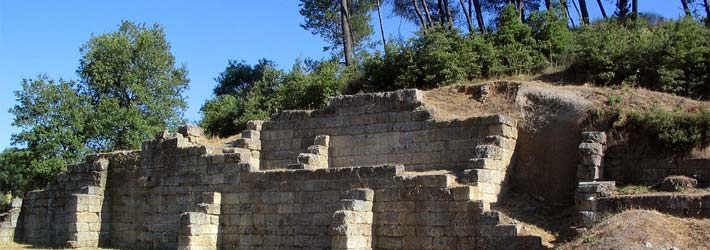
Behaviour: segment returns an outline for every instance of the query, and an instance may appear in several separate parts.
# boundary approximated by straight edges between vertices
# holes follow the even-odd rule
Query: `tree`
[[[304,17],[305,23],[301,24],[301,27],[312,32],[315,35],[319,35],[332,45],[324,48],[326,50],[331,50],[342,46],[343,56],[347,66],[354,65],[355,55],[355,50],[358,50],[373,31],[369,23],[371,19],[370,12],[374,5],[371,1],[365,0],[342,0],[338,1],[326,0],[301,0],[299,13]]]
[[[124,20],[117,31],[93,37],[81,48],[82,57],[77,71],[92,105],[95,107],[87,132],[91,138],[90,145],[95,150],[104,151],[139,148],[141,142],[167,127],[174,127],[183,122],[182,113],[186,107],[185,99],[182,94],[188,87],[187,71],[184,66],[176,66],[174,58],[170,51],[170,45],[166,40],[163,28],[158,24],[148,27],[144,24],[137,24]]]
[[[604,18],[608,18],[608,17],[602,2],[601,0],[597,0],[598,5],[600,10],[603,17]]]
[[[686,0],[680,0],[686,16],[692,16],[692,14],[688,4],[688,1]]]
[[[707,27],[710,27],[710,0],[703,0],[703,4],[706,14],[705,22]]]
[[[64,168],[65,164],[78,163],[89,150],[85,145],[88,138],[84,133],[89,116],[88,96],[80,94],[77,86],[74,82],[61,80],[57,81],[50,79],[46,76],[41,75],[34,79],[24,79],[22,83],[22,90],[14,92],[18,103],[10,111],[15,117],[11,125],[21,128],[21,132],[12,136],[12,144],[24,148],[5,152],[6,159],[13,159],[18,161],[13,163],[14,172],[23,174],[17,177],[22,179],[14,185],[14,189],[26,189],[39,187]]]
[[[579,6],[581,11],[581,15],[582,23],[587,25],[590,23],[588,11],[587,7],[586,0],[579,0]]]
[[[228,61],[228,65],[225,69],[215,80],[218,84],[218,86],[214,88],[213,92],[216,96],[227,95],[245,95],[250,89],[256,81],[260,80],[263,76],[265,71],[275,68],[275,64],[273,61],[265,59],[260,59],[256,65],[252,66],[243,61],[239,62],[231,60]]]
[[[627,17],[630,13],[629,2],[629,0],[617,0],[616,3],[616,10],[614,14],[616,16],[621,19],[623,19]]]
[[[32,189],[36,187],[36,182],[33,182],[34,174],[30,164],[30,157],[29,150],[16,148],[7,148],[0,153],[0,195],[4,196],[5,193],[10,192],[17,194]]]
[[[469,0],[473,2],[477,20],[481,34],[485,34],[486,32],[485,24],[483,18],[481,7],[480,0]]]

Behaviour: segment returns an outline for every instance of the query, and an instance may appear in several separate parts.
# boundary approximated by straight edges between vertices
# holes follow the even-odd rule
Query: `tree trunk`
[[[474,29],[469,10],[465,5],[465,4],[463,0],[459,0],[460,4],[466,19],[469,33],[472,33]]]
[[[579,7],[581,11],[581,14],[582,22],[587,25],[589,24],[589,16],[586,3],[586,0],[579,0]]]
[[[474,5],[474,7],[476,14],[477,21],[481,34],[485,34],[486,32],[485,24],[483,19],[481,6],[479,0],[472,0]]]
[[[446,20],[452,27],[453,25],[453,17],[450,9],[450,5],[448,0],[443,0],[444,8],[446,16]]]
[[[422,0],[423,5],[429,26],[430,28],[433,24],[433,20],[432,20],[430,11],[428,7],[427,0]]]
[[[692,14],[690,10],[688,5],[687,0],[680,0],[684,11],[686,16],[690,17],[691,15],[692,17]]]
[[[604,19],[608,18],[607,14],[605,10],[601,0],[597,0],[598,5],[600,9],[602,15]]]
[[[443,24],[445,21],[444,15],[445,17],[443,6],[443,0],[437,0],[438,16],[438,22],[441,24]]]
[[[635,18],[638,17],[638,0],[632,0],[632,13]]]
[[[710,27],[710,1],[708,0],[704,0],[704,6],[706,13],[706,26],[709,27]],[[710,86],[708,88],[710,91]],[[710,100],[710,95],[708,97]]]
[[[377,10],[380,28],[382,39],[383,44],[383,48],[387,47],[386,46],[386,39],[385,34],[383,21],[380,6],[380,0],[378,0],[376,1],[377,7],[376,5]]]
[[[348,7],[348,0],[341,0],[341,25],[343,33],[342,35],[343,41],[343,46],[345,61],[345,65],[349,66],[353,65],[354,61],[354,53],[353,48],[354,48],[352,36],[350,28],[350,17]]]
[[[421,25],[422,28],[426,30],[427,28],[427,23],[423,15],[422,14],[421,10],[418,5],[417,0],[412,0],[412,4],[414,5],[415,11],[420,21]]]
[[[561,4],[564,9],[564,12],[568,18],[570,22],[573,27],[575,26],[575,21],[574,23],[573,19],[570,14],[567,2],[566,0],[560,0]]]
[[[553,7],[551,1],[552,0],[545,0],[545,5],[547,10],[550,11]]]

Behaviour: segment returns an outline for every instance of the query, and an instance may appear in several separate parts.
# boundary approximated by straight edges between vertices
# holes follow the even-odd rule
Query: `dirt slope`
[[[586,250],[639,249],[681,249],[704,250],[710,249],[710,219],[687,219],[670,216],[653,211],[639,210],[629,210],[608,218],[580,237],[557,248],[562,250],[582,249]]]

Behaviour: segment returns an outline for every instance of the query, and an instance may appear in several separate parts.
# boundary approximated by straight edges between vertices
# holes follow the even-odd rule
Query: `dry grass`
[[[710,240],[710,219],[689,219],[670,216],[655,211],[641,210],[629,210],[609,217],[586,233],[574,240],[558,247],[560,249],[610,250],[615,249],[670,249],[674,247],[681,249],[708,250]]]
[[[594,87],[586,85],[556,85],[539,81],[520,81],[512,80],[509,84],[517,83],[559,91],[569,91],[593,103],[595,107],[602,108],[610,106],[609,100],[618,100],[615,105],[629,111],[641,111],[656,108],[667,110],[678,109],[688,111],[697,111],[703,106],[707,106],[708,102],[698,101],[665,93],[657,92],[641,88],[614,88]],[[425,102],[437,110],[436,118],[443,119],[463,118],[496,114],[512,114],[518,111],[514,101],[505,91],[492,91],[491,97],[484,103],[476,101],[469,95],[457,91],[459,84],[455,84],[423,92],[424,94]],[[487,84],[483,82],[474,84]]]

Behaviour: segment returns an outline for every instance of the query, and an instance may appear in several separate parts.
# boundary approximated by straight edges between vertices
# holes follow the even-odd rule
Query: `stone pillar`
[[[494,116],[492,124],[488,125],[488,135],[481,144],[477,145],[474,151],[474,158],[470,159],[469,169],[464,170],[466,181],[476,186],[481,194],[480,199],[490,202],[496,202],[499,198],[506,190],[506,180],[509,174],[508,171],[512,162],[518,135],[516,120],[503,116]]]
[[[180,228],[178,234],[178,250],[216,250],[218,246],[219,218],[220,213],[221,193],[212,192],[203,194],[202,198],[202,202],[197,204],[196,212],[186,212],[180,215]]]
[[[297,160],[298,164],[293,165],[288,167],[291,169],[314,169],[329,168],[329,160],[328,156],[329,146],[329,135],[319,135],[315,137],[313,145],[308,147],[308,152],[299,154]]]
[[[11,243],[14,241],[15,233],[22,205],[22,199],[18,198],[13,198],[8,206],[8,210],[0,215],[0,245],[6,245]]]
[[[611,196],[616,189],[615,182],[613,181],[605,181],[601,182],[579,182],[576,190],[575,201],[579,218],[579,225],[588,228],[592,227],[594,224],[600,217],[597,211],[597,199],[601,197],[606,197]]]
[[[581,161],[577,169],[577,180],[580,182],[596,181],[603,178],[603,164],[604,152],[606,149],[606,136],[604,132],[582,132],[582,141],[579,146],[579,150]]]
[[[359,250],[372,249],[373,241],[373,212],[372,212],[374,192],[370,189],[354,189],[347,192],[340,201],[340,209],[334,212],[331,228],[331,249],[338,250]]]

